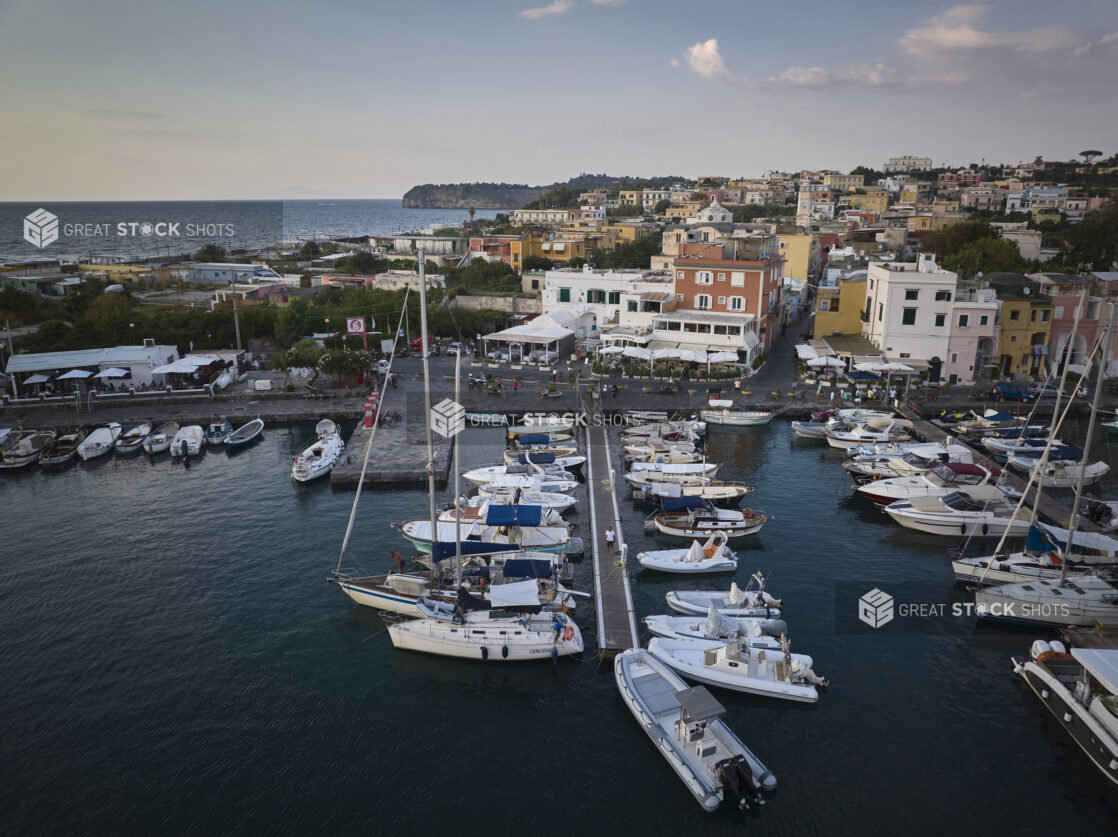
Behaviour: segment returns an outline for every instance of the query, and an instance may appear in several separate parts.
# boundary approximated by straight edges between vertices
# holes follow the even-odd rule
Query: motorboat
[[[537,491],[529,489],[521,489],[513,487],[494,487],[488,484],[479,491],[478,497],[487,498],[499,504],[506,505],[514,505],[519,504],[540,506],[561,513],[565,511],[577,503],[577,499],[569,495],[557,492]]]
[[[748,486],[742,483],[711,480],[706,480],[697,484],[684,484],[673,482],[646,482],[641,484],[640,488],[633,491],[633,499],[641,502],[652,503],[662,506],[663,500],[684,497],[695,497],[717,506],[736,507],[743,498],[754,490],[752,486]]]
[[[1082,461],[1083,452],[1080,447],[1063,445],[1050,448],[1048,452],[1048,458],[1041,471],[1040,466],[1044,458],[1042,449],[1034,455],[1026,456],[1018,453],[1010,455],[1006,461],[1009,468],[1035,476],[1035,481],[1042,487],[1075,487],[1081,480],[1084,485],[1094,484],[1109,472],[1111,466],[1102,461],[1087,464]]]
[[[722,407],[718,409],[705,409],[700,411],[700,417],[708,424],[739,426],[758,426],[770,423],[775,415],[773,411],[741,410],[735,410],[728,407]]]
[[[939,497],[966,487],[988,485],[996,482],[1002,475],[1001,470],[993,466],[989,468],[974,464],[949,462],[936,464],[926,472],[914,475],[869,481],[857,487],[856,491],[872,502],[882,505],[915,497]]]
[[[86,433],[83,429],[59,436],[41,449],[39,459],[40,465],[46,468],[57,467],[73,460],[77,457],[77,448],[86,437]]]
[[[116,422],[111,422],[106,425],[98,428],[89,433],[83,441],[78,445],[77,454],[84,461],[88,461],[110,453],[114,450],[115,444],[121,432],[121,425]]]
[[[873,457],[884,458],[901,457],[910,452],[929,458],[947,454],[948,461],[972,461],[972,459],[959,459],[963,452],[973,458],[973,451],[964,445],[924,442],[903,442],[905,443],[866,444],[848,450],[848,460],[857,461]]]
[[[621,430],[621,438],[628,444],[638,444],[649,439],[658,439],[667,442],[696,442],[706,434],[706,422],[695,420],[683,420],[641,425]]]
[[[524,476],[555,481],[571,480],[577,487],[577,481],[572,480],[572,474],[562,467],[555,464],[542,465],[538,464],[501,464],[476,468],[462,473],[461,476],[468,481],[480,485],[492,483],[499,477],[510,476]]]
[[[518,489],[524,491],[551,493],[563,493],[572,491],[578,487],[579,483],[567,472],[562,476],[555,476],[546,473],[511,473],[495,474],[491,476],[488,482],[482,484],[479,488],[479,493],[490,496],[498,492],[510,489]]]
[[[661,485],[669,483],[684,486],[704,486],[716,483],[710,476],[691,471],[676,471],[681,465],[667,464],[658,470],[644,470],[630,471],[624,474],[623,479],[637,490],[642,491],[645,485]]]
[[[992,409],[986,409],[981,416],[971,410],[972,418],[957,422],[953,425],[955,430],[966,435],[974,435],[980,438],[984,432],[1001,429],[1022,427],[1027,424],[1027,417],[1019,417],[1003,411]]]
[[[626,461],[646,461],[655,460],[659,457],[673,455],[688,455],[697,453],[695,444],[690,442],[668,442],[657,439],[650,439],[639,443],[631,444],[623,446],[623,454]]]
[[[447,522],[458,520],[466,524],[472,524],[486,519],[491,506],[500,506],[504,504],[479,495],[471,498],[461,498],[457,504],[449,506],[441,510],[436,520]],[[551,526],[569,526],[558,511],[521,500],[515,503],[507,504],[523,507],[528,507],[540,509],[540,525]]]
[[[554,466],[576,474],[580,472],[586,460],[585,456],[579,455],[571,448],[554,448],[545,450],[520,450],[506,451],[503,458],[506,465],[539,465],[546,468]],[[559,454],[559,450],[571,452]]]
[[[1029,659],[1012,658],[1014,673],[1019,675],[1048,708],[1105,777],[1118,785],[1118,649],[1073,648],[1069,654],[1061,642],[1038,640],[1031,645]]]
[[[544,526],[539,523],[542,519],[540,507],[524,506],[491,506],[485,522],[478,522],[468,526],[456,522],[436,521],[438,541],[453,542],[456,537],[456,531],[460,528],[463,541],[488,544],[496,551],[514,548],[564,554],[571,540],[570,529],[566,526]],[[433,544],[431,521],[426,519],[412,519],[397,525],[398,532],[421,552],[430,552]],[[537,520],[534,525],[527,522],[516,524],[488,522],[498,519],[496,509],[513,509],[514,519],[524,521]]]
[[[693,450],[672,449],[664,450],[657,450],[649,445],[646,453],[633,454],[625,453],[624,460],[627,464],[647,462],[653,462],[669,464],[684,464],[702,462],[703,454]],[[639,450],[643,446],[628,446],[626,452],[631,448]]]
[[[719,469],[719,463],[704,462],[686,463],[634,462],[630,464],[629,473],[636,475],[690,476],[713,477]]]
[[[615,680],[622,698],[638,722],[705,811],[712,812],[727,798],[743,810],[753,804],[763,804],[765,793],[774,791],[777,783],[774,776],[729,728],[722,719],[726,709],[702,686],[689,688],[679,676],[647,650],[638,648],[625,650],[614,659]]]
[[[205,429],[204,440],[207,445],[216,446],[225,444],[226,440],[233,429],[231,423],[227,420],[223,418],[209,422]]]
[[[781,650],[781,638],[788,638],[788,628],[784,620],[754,617],[738,618],[723,616],[711,607],[706,616],[668,615],[649,615],[643,620],[650,633],[659,637],[679,639],[717,640],[726,641],[739,637],[745,639],[751,647]]]
[[[662,500],[661,510],[650,516],[651,524],[658,532],[675,537],[702,538],[717,534],[730,538],[747,536],[757,533],[768,519],[764,513],[747,508],[740,510],[721,508],[695,497]]]
[[[253,444],[261,437],[264,423],[260,418],[256,418],[231,432],[225,441],[225,447],[227,452]]]
[[[515,450],[542,450],[564,448],[564,455],[572,455],[577,453],[576,443],[571,438],[561,442],[553,441],[551,434],[522,434],[521,435],[508,439],[508,444]]]
[[[892,503],[884,507],[884,511],[903,527],[933,534],[955,537],[1025,537],[1030,524],[1028,520],[1016,517],[1015,506],[1009,503],[1002,492],[992,486],[984,485],[960,490],[938,497],[917,497]]]
[[[506,432],[507,437],[511,442],[523,436],[530,436],[542,439],[544,444],[550,444],[568,441],[572,438],[575,426],[574,421],[557,416],[544,416],[544,420],[554,418],[554,422],[540,423],[524,423],[507,427]],[[532,416],[524,416],[526,420],[532,419]]]
[[[671,591],[666,594],[666,602],[673,611],[687,615],[707,615],[712,608],[723,617],[747,617],[780,618],[781,601],[768,594],[764,588],[764,577],[759,573],[754,573],[745,588],[740,588],[735,580],[728,591],[694,590],[683,590]]]
[[[853,425],[847,424],[827,431],[825,435],[829,445],[834,448],[849,449],[868,444],[885,443],[906,443],[911,437],[912,422],[904,419],[886,419],[876,418],[867,420],[865,423]]]
[[[992,456],[1004,458],[1011,454],[1034,455],[1039,456],[1048,444],[1048,439],[1032,436],[1027,436],[1007,431],[1007,435],[993,434],[983,437],[980,442],[976,442]],[[1051,443],[1054,446],[1064,445],[1062,441],[1054,438]]]
[[[786,639],[780,651],[753,647],[739,638],[728,640],[673,639],[654,637],[649,641],[648,652],[686,679],[741,692],[794,701],[814,703],[819,699],[819,687],[826,685],[826,681],[814,673],[812,657],[791,653]]]
[[[857,426],[871,419],[889,419],[893,417],[893,413],[889,411],[878,411],[859,408],[847,408],[847,409],[819,411],[813,413],[810,420],[791,421],[791,426],[796,435],[802,438],[815,439],[824,439],[827,431],[834,429],[841,425]]]
[[[637,561],[645,569],[678,574],[693,574],[723,572],[733,572],[737,570],[738,560],[734,552],[728,548],[726,535],[722,534],[717,536],[713,535],[702,545],[698,540],[693,541],[690,548],[648,551],[637,553]]]
[[[946,462],[970,463],[974,460],[970,449],[963,446],[952,446],[947,451],[943,451],[931,456],[925,456],[920,453],[911,451],[900,456],[862,456],[844,461],[843,468],[849,472],[858,484],[874,480],[909,477],[925,474],[937,465]]]
[[[26,467],[38,461],[43,450],[54,441],[57,435],[55,430],[50,429],[45,430],[18,431],[19,435],[0,455],[0,469],[7,470],[13,470]]]
[[[644,425],[652,423],[662,423],[667,422],[669,417],[667,411],[648,411],[630,410],[625,412],[621,415],[625,423],[631,425]]]
[[[307,482],[329,474],[344,451],[345,445],[335,423],[329,419],[322,419],[316,426],[316,441],[294,458],[291,473],[292,479],[298,482]]]
[[[151,433],[152,425],[146,422],[125,427],[116,440],[115,449],[117,454],[128,454],[137,452],[142,448],[143,442]]]
[[[158,427],[143,441],[142,446],[145,451],[152,455],[168,451],[175,436],[181,427],[177,422],[168,422]]]
[[[204,429],[199,425],[188,425],[180,428],[171,442],[170,453],[173,458],[187,458],[201,454],[204,448]]]
[[[454,604],[424,599],[418,605],[425,617],[392,623],[388,629],[393,646],[400,649],[460,658],[509,662],[552,659],[580,654],[584,647],[581,632],[570,614],[554,611],[540,612],[536,582],[500,585],[490,588],[488,600],[478,598],[460,587]]]
[[[1068,625],[1118,627],[1118,575],[1089,573],[1073,577],[1047,578],[984,587],[975,591],[975,609],[980,618],[1024,624],[1059,626]]]

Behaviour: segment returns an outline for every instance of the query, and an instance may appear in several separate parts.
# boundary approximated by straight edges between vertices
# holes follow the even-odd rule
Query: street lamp
[[[130,333],[130,341],[134,346],[134,329],[135,325],[134,321],[129,323]]]

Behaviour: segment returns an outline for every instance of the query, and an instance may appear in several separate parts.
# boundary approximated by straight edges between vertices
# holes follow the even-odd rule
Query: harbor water
[[[621,702],[611,672],[596,670],[592,606],[582,601],[576,614],[589,646],[585,660],[519,665],[482,664],[394,651],[377,612],[357,606],[325,580],[335,567],[353,496],[322,483],[296,487],[288,478],[292,458],[313,437],[313,426],[269,428],[260,444],[232,455],[212,449],[188,466],[142,456],[81,463],[57,474],[5,474],[0,481],[0,833],[24,835],[73,833],[364,834],[493,834],[528,829],[535,834],[874,834],[1113,834],[1118,832],[1118,797],[1011,670],[1010,657],[1024,655],[1037,633],[956,620],[943,630],[902,634],[845,632],[837,615],[845,582],[941,587],[945,603],[968,597],[954,585],[945,548],[958,545],[902,529],[852,493],[838,452],[794,437],[786,421],[763,428],[712,428],[707,456],[723,465],[719,476],[756,485],[746,504],[773,516],[759,537],[738,542],[740,585],[761,569],[784,607],[795,652],[808,654],[831,685],[813,707],[716,690],[730,725],[778,777],[778,791],[759,812],[704,814]],[[362,496],[347,565],[384,572],[407,545],[390,524],[427,513],[423,491],[371,491]],[[675,587],[728,587],[731,578],[683,579],[633,572],[637,614],[665,613],[664,594]],[[491,461],[504,446],[501,429],[470,429],[463,444],[462,465]],[[673,542],[643,532],[641,508],[620,502],[630,553]],[[577,589],[589,590],[589,560],[576,571]],[[584,491],[573,519],[588,521]]]

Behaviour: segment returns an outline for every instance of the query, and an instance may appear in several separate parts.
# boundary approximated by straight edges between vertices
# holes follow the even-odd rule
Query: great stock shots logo
[[[449,398],[445,398],[432,407],[430,418],[430,427],[437,433],[445,438],[451,438],[463,430],[465,426],[465,416],[466,412],[464,406]]]
[[[59,221],[57,216],[42,208],[41,207],[24,218],[23,229],[23,237],[27,242],[41,249],[58,240],[59,235]]]
[[[878,588],[874,588],[859,598],[858,605],[858,619],[873,628],[878,628],[892,621],[894,617],[894,598]]]

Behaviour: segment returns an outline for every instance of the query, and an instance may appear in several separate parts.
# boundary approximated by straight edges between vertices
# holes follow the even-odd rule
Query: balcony
[[[870,313],[867,311],[861,311],[859,318],[862,323],[870,323]]]

